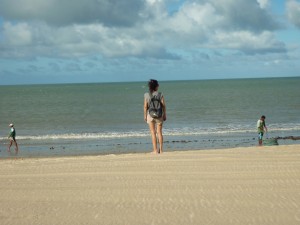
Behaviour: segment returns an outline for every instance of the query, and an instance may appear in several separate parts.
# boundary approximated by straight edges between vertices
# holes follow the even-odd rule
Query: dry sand
[[[140,225],[149,224],[186,225],[190,224],[205,225],[221,224],[286,225],[295,225],[300,224],[300,145],[259,147],[212,150],[168,152],[161,155],[145,154],[133,154],[58,158],[22,159],[12,159],[0,160],[0,224],[32,225],[66,224]]]

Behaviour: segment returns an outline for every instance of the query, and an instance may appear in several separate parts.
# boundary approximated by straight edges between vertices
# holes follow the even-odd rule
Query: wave
[[[25,135],[17,136],[18,141],[19,140],[75,140],[110,139],[133,138],[138,138],[149,137],[149,130],[138,130],[138,131],[116,132],[110,132],[88,133],[71,133],[57,134],[35,135]],[[209,135],[213,136],[239,133],[241,134],[252,133],[256,133],[256,129],[253,129],[253,126],[244,126],[240,125],[238,126],[229,126],[210,128],[200,128],[196,127],[192,128],[191,127],[173,128],[164,128],[164,136],[198,136]],[[286,124],[282,125],[276,124],[270,124],[268,127],[270,132],[280,132],[295,131],[300,132],[300,124]],[[0,138],[3,140],[7,138]]]
[[[87,139],[85,140],[92,139],[105,139],[122,138],[126,138],[143,137],[147,136],[147,134],[138,132],[128,132],[126,133],[112,132],[110,133],[77,133],[79,134],[73,133],[61,134],[57,134],[33,136],[18,136],[18,139],[29,140],[35,139],[36,140],[78,140]]]

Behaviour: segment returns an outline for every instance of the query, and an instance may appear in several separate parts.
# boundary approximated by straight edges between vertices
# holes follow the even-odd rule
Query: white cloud
[[[170,17],[164,17],[150,22],[145,26],[148,33],[154,34],[168,46],[172,48],[212,48],[213,45],[216,48],[226,48],[238,50],[247,53],[257,51],[258,53],[277,52],[282,52],[286,50],[283,42],[278,41],[272,32],[277,23],[268,13],[258,7],[258,3],[252,2],[252,11],[250,7],[250,13],[239,12],[241,18],[249,14],[249,18],[244,18],[244,26],[235,22],[230,23],[234,17],[230,14],[237,9],[235,3],[239,2],[240,5],[244,4],[243,9],[250,5],[249,1],[230,1],[220,0],[218,6],[215,5],[215,1],[207,2],[202,4],[201,1],[195,2],[188,2],[183,5],[177,13]],[[268,17],[268,21],[264,20]],[[256,14],[251,13],[256,11]]]
[[[29,28],[28,24],[24,23],[20,23],[15,25],[13,25],[10,23],[4,23],[4,27],[3,29],[4,33],[3,34],[5,38],[7,44],[13,46],[24,46],[32,44],[32,35],[29,29]]]
[[[125,7],[126,0],[89,0],[85,1],[53,0],[46,1],[32,0],[23,0],[24,7],[13,7],[17,0],[0,0],[0,12],[5,21],[12,19],[21,20],[25,22],[3,22],[3,38],[0,42],[0,57],[30,57],[34,56],[55,57],[80,57],[92,55],[101,55],[105,57],[124,57],[128,56],[179,59],[174,53],[178,50],[184,51],[195,48],[206,49],[226,49],[243,52],[249,54],[273,52],[285,52],[285,45],[276,39],[272,32],[278,27],[277,23],[263,6],[267,5],[267,1],[229,0],[218,0],[205,1],[199,0],[187,1],[173,14],[168,13],[166,5],[169,1],[159,0],[133,0]],[[116,7],[115,11],[102,11]],[[122,11],[121,15],[114,14]],[[138,5],[133,7],[134,3]]]
[[[258,4],[259,2],[260,7],[264,9],[265,8],[269,5],[269,0],[257,0]]]
[[[286,4],[287,12],[288,17],[291,22],[296,26],[299,28],[300,28],[300,2],[295,0],[288,0]]]
[[[65,26],[74,24],[101,23],[108,26],[130,26],[136,22],[139,18],[139,13],[144,7],[145,2],[140,0],[133,0],[129,1],[125,0],[71,0],[26,0],[0,0],[0,13],[5,19],[10,20],[42,21],[54,26]]]
[[[277,41],[272,33],[267,31],[262,33],[258,35],[254,35],[253,33],[246,31],[240,31],[238,32],[226,33],[222,32],[217,34],[212,42],[212,46],[215,48],[223,48],[241,51],[248,54],[259,54],[271,52],[286,52],[285,47],[283,42]]]
[[[151,5],[158,3],[160,3],[164,1],[162,0],[146,0],[147,3]]]

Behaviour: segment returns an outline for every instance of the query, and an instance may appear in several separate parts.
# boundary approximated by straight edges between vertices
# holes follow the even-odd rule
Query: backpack
[[[161,118],[163,114],[163,112],[161,100],[161,94],[159,91],[158,95],[154,96],[153,97],[151,93],[149,93],[150,97],[149,108],[149,115],[153,118]]]

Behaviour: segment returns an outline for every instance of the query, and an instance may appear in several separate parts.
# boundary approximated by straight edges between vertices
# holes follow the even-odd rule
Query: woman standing
[[[159,85],[157,80],[152,79],[148,82],[149,92],[145,93],[144,96],[144,120],[148,123],[152,139],[153,149],[153,153],[157,154],[158,153],[162,153],[163,151],[163,139],[162,130],[163,122],[166,121],[166,106],[163,94],[159,92],[158,93],[158,89]],[[158,114],[159,115],[152,115],[150,116],[149,110],[153,100],[151,99],[156,99],[159,103],[162,110],[162,115]],[[157,137],[158,135],[159,146],[159,150],[157,147]]]

